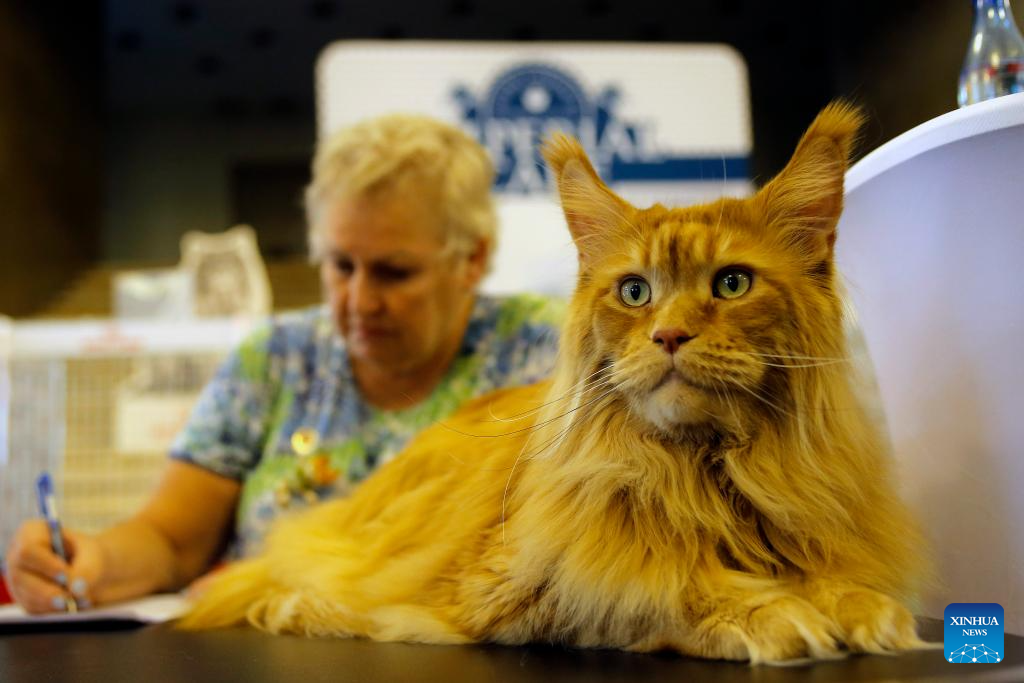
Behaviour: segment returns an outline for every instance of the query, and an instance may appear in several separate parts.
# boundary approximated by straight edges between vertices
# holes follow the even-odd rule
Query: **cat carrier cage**
[[[97,321],[15,322],[0,317],[0,547],[5,548],[21,521],[38,515],[34,482],[39,473],[49,469],[55,481],[58,506],[66,527],[95,532],[133,513],[151,492],[165,464],[168,447],[188,415],[199,392],[223,358],[250,327],[244,320],[129,322]]]

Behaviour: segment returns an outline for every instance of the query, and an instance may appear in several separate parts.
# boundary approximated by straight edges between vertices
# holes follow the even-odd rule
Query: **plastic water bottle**
[[[1024,91],[1024,40],[1014,21],[1009,0],[974,0],[974,19],[972,36],[959,80],[958,102],[960,107],[1008,94]]]

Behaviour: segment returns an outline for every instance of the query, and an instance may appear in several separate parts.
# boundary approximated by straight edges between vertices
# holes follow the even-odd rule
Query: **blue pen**
[[[54,498],[52,481],[49,472],[43,472],[37,479],[36,484],[39,507],[41,515],[45,518],[49,531],[52,551],[57,555],[67,564],[68,560],[64,546],[61,527]],[[78,611],[78,606],[73,596],[67,594],[66,598],[67,611],[73,613]]]

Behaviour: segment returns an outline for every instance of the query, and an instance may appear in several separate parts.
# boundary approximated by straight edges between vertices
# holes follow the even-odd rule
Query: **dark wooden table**
[[[251,683],[296,681],[300,683],[366,681],[520,682],[703,681],[773,683],[777,681],[829,682],[860,681],[1024,681],[1024,637],[1006,635],[1004,661],[999,664],[948,664],[939,650],[908,653],[900,656],[852,656],[842,661],[783,668],[698,660],[669,655],[637,655],[613,651],[583,651],[556,647],[438,646],[380,643],[361,640],[309,640],[296,637],[270,636],[248,629],[190,633],[176,631],[168,625],[127,628],[125,624],[103,623],[68,631],[38,626],[0,631],[0,680],[4,683],[106,683],[126,681],[193,683],[245,681]],[[924,638],[942,641],[942,621],[921,620]]]

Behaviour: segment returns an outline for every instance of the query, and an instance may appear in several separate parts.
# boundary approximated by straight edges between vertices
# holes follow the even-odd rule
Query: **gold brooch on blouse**
[[[308,504],[313,504],[320,499],[315,489],[330,485],[339,477],[340,471],[331,465],[327,453],[319,450],[320,436],[314,428],[302,427],[293,432],[290,439],[292,449],[295,454],[295,468],[284,478],[277,483],[274,490],[275,498],[279,506],[285,508],[289,506],[293,495],[300,494]]]

